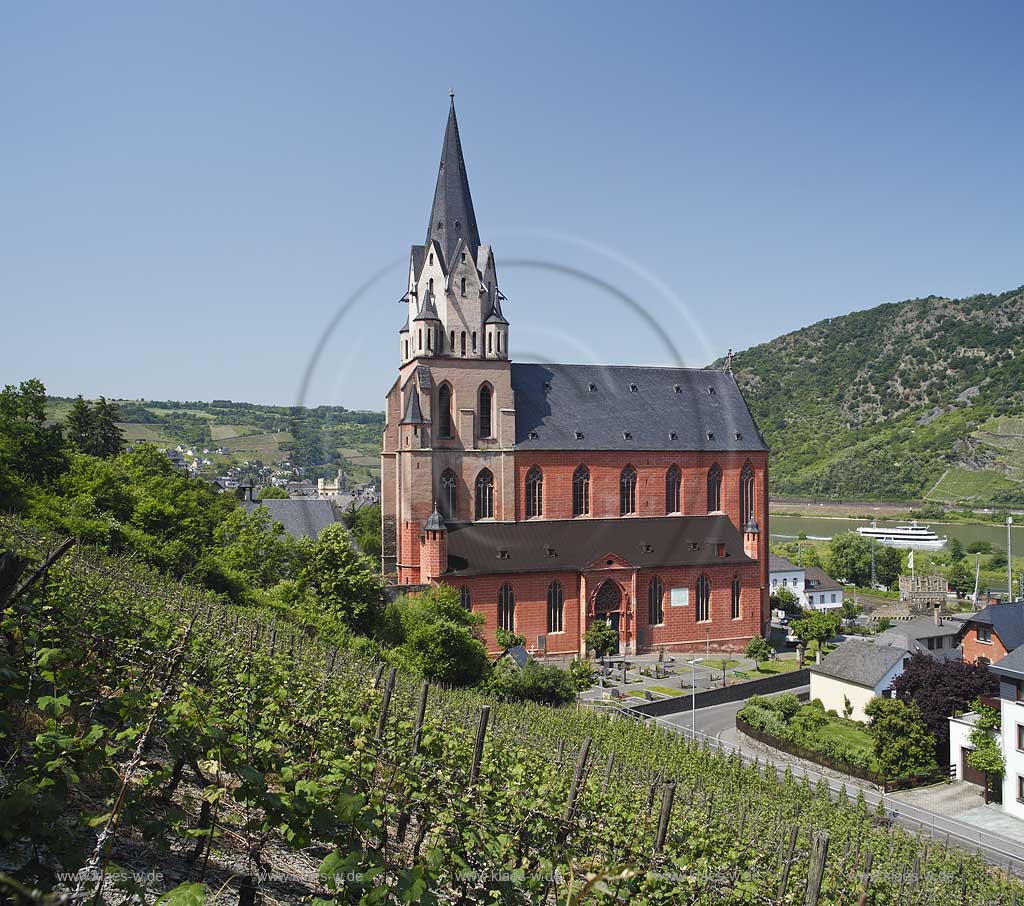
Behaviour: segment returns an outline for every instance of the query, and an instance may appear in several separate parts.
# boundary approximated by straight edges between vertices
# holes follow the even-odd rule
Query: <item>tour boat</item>
[[[858,527],[857,531],[862,535],[889,546],[929,550],[937,550],[943,548],[947,542],[946,536],[940,537],[927,526],[920,525],[916,522],[901,526],[887,526],[879,527],[875,521],[869,526]]]

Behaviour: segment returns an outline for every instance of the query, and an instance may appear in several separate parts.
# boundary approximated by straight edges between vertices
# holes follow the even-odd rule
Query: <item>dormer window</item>
[[[596,384],[592,383],[588,383],[588,391],[591,392],[595,392],[597,389]]]
[[[736,432],[734,436],[735,436],[735,440],[740,441],[744,440],[743,439],[743,434],[740,432]]]
[[[653,553],[653,546],[649,543],[642,543],[641,548],[642,552],[648,554]]]
[[[498,559],[506,560],[510,559],[510,552],[506,549],[499,549],[497,555]]]
[[[534,440],[538,439],[538,433],[535,431],[530,431],[529,434],[529,439]]]
[[[712,386],[708,386],[707,390],[708,394],[713,396],[716,392],[714,387]]]
[[[545,393],[549,393],[551,390],[551,384],[548,382],[544,382],[543,387],[543,389]]]
[[[460,229],[461,225],[459,221],[455,221],[454,226],[456,230]]]
[[[689,546],[691,551],[700,551],[700,546],[699,542],[690,542]]]
[[[623,433],[623,439],[626,440],[632,440],[632,436],[631,432],[625,431]]]
[[[707,432],[707,440],[712,441],[716,438],[714,432]]]
[[[678,437],[677,432],[673,431],[669,431],[669,439],[674,441],[678,439]]]
[[[635,383],[631,383],[630,382],[629,387],[630,392],[634,393],[638,392],[638,387]]]
[[[582,431],[581,431],[576,430],[574,434],[576,440],[580,440],[584,439],[584,435]]]
[[[550,558],[551,557],[557,557],[557,552],[555,548],[551,546],[546,546],[546,556]]]
[[[674,386],[673,384],[673,389],[674,393],[678,394],[681,393],[682,389],[680,385],[679,384],[675,384]]]

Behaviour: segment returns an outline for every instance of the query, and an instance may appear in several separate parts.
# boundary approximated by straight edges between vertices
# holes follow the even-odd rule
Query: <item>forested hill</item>
[[[932,296],[883,305],[817,323],[735,355],[732,369],[772,449],[772,494],[876,500],[933,500],[946,503],[1024,504],[1024,291],[1024,287],[998,295],[982,295],[956,300]]]

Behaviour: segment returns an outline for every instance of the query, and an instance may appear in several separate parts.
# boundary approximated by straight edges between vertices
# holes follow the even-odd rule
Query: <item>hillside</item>
[[[1024,287],[998,295],[982,295],[956,300],[933,296],[888,304],[820,322],[739,353],[734,357],[733,370],[772,449],[772,494],[855,500],[922,500],[969,505],[1024,505]]]
[[[163,448],[185,445],[198,451],[209,450],[210,472],[255,461],[270,465],[286,460],[305,469],[306,478],[329,477],[342,467],[353,483],[358,484],[378,477],[380,440],[384,425],[383,413],[348,410],[341,406],[289,407],[217,400],[211,402],[187,401],[116,400],[122,420],[118,423],[128,444],[146,441]],[[62,421],[71,407],[71,398],[49,397],[47,413],[51,420]]]

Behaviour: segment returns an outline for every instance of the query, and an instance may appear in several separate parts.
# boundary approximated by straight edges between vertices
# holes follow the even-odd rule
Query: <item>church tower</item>
[[[401,585],[419,583],[428,521],[435,512],[447,523],[514,519],[513,447],[515,438],[515,417],[509,358],[509,323],[503,313],[492,248],[481,244],[452,94],[425,242],[411,248],[406,292],[401,301],[407,308],[405,324],[399,332],[399,376],[388,395],[382,466],[383,567]]]

